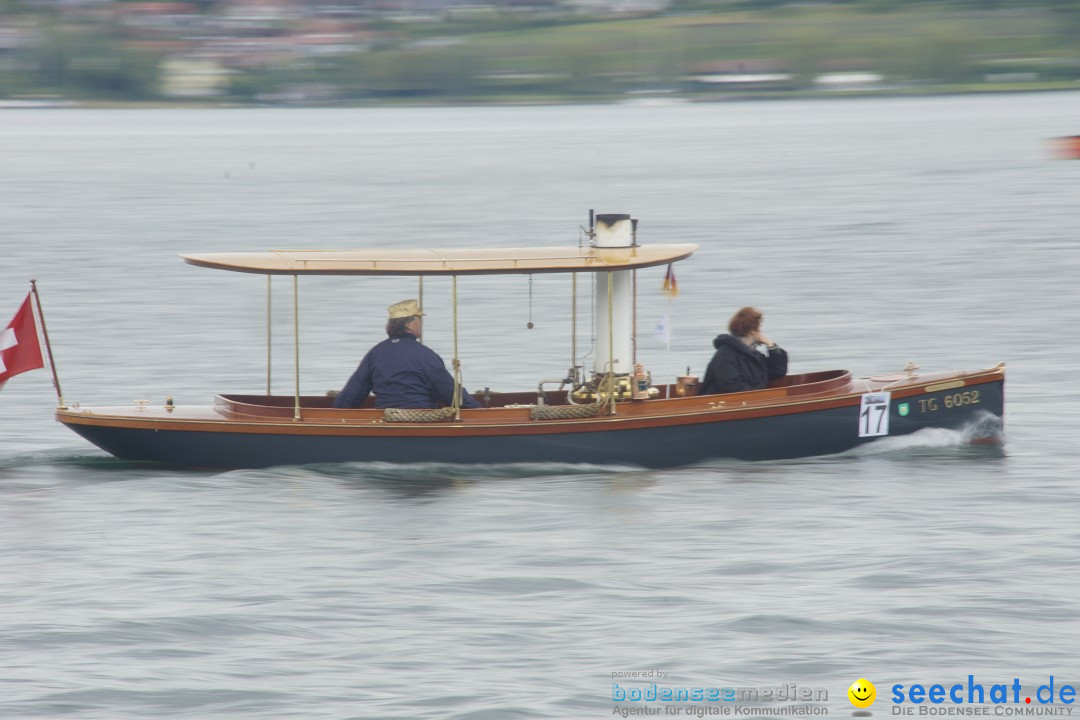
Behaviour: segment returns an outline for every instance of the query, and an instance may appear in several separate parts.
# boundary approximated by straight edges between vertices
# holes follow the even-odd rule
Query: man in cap
[[[388,338],[374,346],[365,356],[343,389],[334,399],[334,408],[349,408],[360,407],[369,394],[374,390],[377,408],[430,408],[450,406],[453,402],[454,380],[440,356],[420,342],[423,315],[416,300],[406,300],[389,306],[389,319],[386,326]],[[461,408],[477,408],[482,406],[461,387]]]

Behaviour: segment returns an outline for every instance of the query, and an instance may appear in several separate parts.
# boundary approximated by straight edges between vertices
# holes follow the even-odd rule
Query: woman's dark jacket
[[[777,346],[769,350],[767,356],[747,345],[738,338],[728,334],[722,334],[713,339],[716,352],[710,362],[703,378],[699,394],[716,394],[761,389],[766,387],[769,381],[787,375],[788,355],[784,350]]]

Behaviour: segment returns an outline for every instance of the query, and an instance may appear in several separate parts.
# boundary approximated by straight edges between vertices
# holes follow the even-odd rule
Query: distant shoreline
[[[60,98],[14,98],[0,99],[0,110],[41,109],[209,109],[300,108],[453,107],[499,107],[557,105],[593,105],[597,104],[660,105],[789,100],[837,100],[898,97],[935,97],[1001,94],[1024,94],[1080,91],[1080,82],[1069,81],[1052,83],[979,84],[912,87],[868,88],[837,90],[791,90],[700,93],[642,93],[613,96],[563,97],[494,96],[481,98],[435,99],[353,99],[334,102],[289,102],[285,103],[195,100],[114,101],[97,99],[79,100]]]

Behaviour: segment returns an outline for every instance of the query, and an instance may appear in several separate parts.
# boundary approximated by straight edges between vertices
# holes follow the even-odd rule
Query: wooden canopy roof
[[[290,275],[314,274],[335,275],[447,275],[593,272],[634,269],[666,264],[687,258],[699,247],[694,244],[646,245],[612,248],[580,247],[545,247],[400,250],[296,250],[242,253],[212,253],[181,255],[187,263],[204,267],[248,273]]]

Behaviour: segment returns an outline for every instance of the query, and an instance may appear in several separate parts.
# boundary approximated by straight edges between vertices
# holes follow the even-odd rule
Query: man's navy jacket
[[[414,335],[406,334],[386,339],[374,346],[365,356],[332,405],[336,408],[352,408],[361,406],[370,392],[375,391],[377,408],[430,408],[450,406],[453,398],[454,380],[439,355],[423,344]],[[463,387],[461,407],[470,408],[482,407]]]

